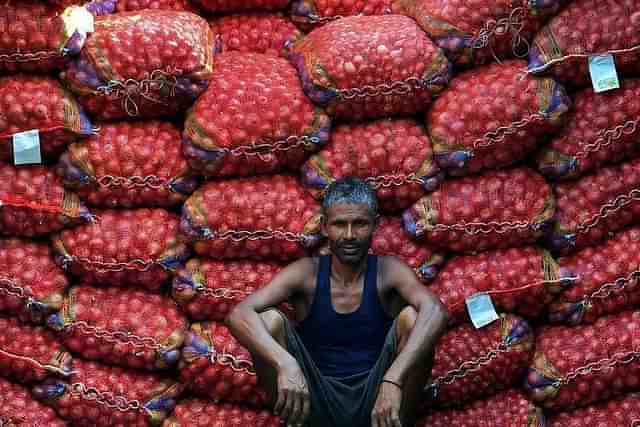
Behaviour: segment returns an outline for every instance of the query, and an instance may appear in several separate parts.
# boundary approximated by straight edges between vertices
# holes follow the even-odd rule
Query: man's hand
[[[278,370],[278,395],[274,410],[275,414],[285,420],[288,426],[302,426],[308,417],[310,410],[310,396],[309,391],[305,377],[297,362],[293,360]]]
[[[377,398],[373,409],[371,418],[372,422],[372,427],[402,427],[400,416],[400,411],[402,400],[402,390],[397,386],[391,383],[383,382],[379,389]]]

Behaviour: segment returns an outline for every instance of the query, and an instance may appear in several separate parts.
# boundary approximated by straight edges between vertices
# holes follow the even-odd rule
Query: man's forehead
[[[328,217],[345,216],[363,216],[361,215],[369,216],[369,206],[364,203],[335,203],[328,208],[326,214]]]

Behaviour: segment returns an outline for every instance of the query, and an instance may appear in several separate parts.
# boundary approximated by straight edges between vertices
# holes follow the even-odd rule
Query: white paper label
[[[620,86],[614,59],[611,54],[605,54],[601,55],[596,55],[589,57],[589,69],[594,90],[597,93],[619,88]]]
[[[490,295],[482,293],[479,293],[467,298],[466,301],[467,310],[470,318],[475,328],[479,329],[499,319],[499,317],[492,302]]]
[[[41,162],[40,142],[39,137],[39,132],[37,129],[13,134],[13,147],[14,163],[15,165],[36,164],[40,164]]]

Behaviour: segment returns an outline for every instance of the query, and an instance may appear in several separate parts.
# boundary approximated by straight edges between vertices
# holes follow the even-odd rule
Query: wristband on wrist
[[[384,380],[383,378],[382,383],[387,383],[395,385],[397,387],[398,387],[401,391],[403,387],[399,384],[391,380],[385,379]]]

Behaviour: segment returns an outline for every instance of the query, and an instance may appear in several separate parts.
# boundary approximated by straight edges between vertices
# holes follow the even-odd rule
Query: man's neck
[[[335,255],[331,255],[332,259],[331,266],[331,275],[336,278],[345,286],[350,286],[358,283],[359,279],[365,272],[367,264],[367,255],[357,264],[343,264]]]

